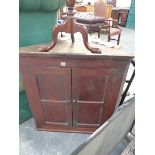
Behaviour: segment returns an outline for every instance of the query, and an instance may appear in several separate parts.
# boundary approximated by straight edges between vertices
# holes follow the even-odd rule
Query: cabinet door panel
[[[77,101],[76,106],[76,110],[77,110],[76,112],[78,116],[78,126],[83,126],[81,125],[88,126],[99,126],[100,118],[100,116],[102,112],[101,107],[102,103],[97,103],[89,101],[89,103],[87,102]]]
[[[70,99],[71,101],[71,70],[66,68],[54,68],[51,67],[47,68],[34,68],[34,71],[33,71],[36,84],[34,86],[39,97],[40,101],[40,103],[38,103],[38,106],[41,105],[45,120],[45,125],[56,126],[56,127],[61,126],[71,126],[72,124],[72,109]]]
[[[79,68],[81,69],[75,68],[72,71],[72,88],[73,108],[73,125],[79,127],[97,127],[100,125],[102,113],[103,113],[103,109],[105,93],[108,80],[109,72],[108,70],[100,69],[85,69]]]
[[[65,82],[64,80],[66,79],[66,71],[65,73],[63,69],[55,69],[57,70],[53,69],[55,68],[51,69],[50,67],[49,72],[47,68],[47,70],[39,70],[36,74],[36,78],[38,86],[40,96],[41,100],[62,100],[62,101],[66,99],[68,95],[66,97],[66,94],[64,92],[67,88],[68,87]],[[61,71],[61,70],[62,70],[62,74]],[[69,85],[69,82],[68,83]]]
[[[95,69],[79,68],[74,68],[72,71],[72,87],[73,109],[73,126],[81,128],[97,128],[105,122],[113,113],[117,105],[122,87],[121,88],[124,76],[124,70],[120,69],[107,69],[99,68]]]
[[[41,101],[44,113],[46,119],[46,123],[51,124],[60,125],[64,124],[65,125],[70,125],[72,124],[68,124],[72,122],[68,120],[70,119],[69,116],[70,118],[69,113],[70,113],[69,109],[70,107],[66,104],[64,103],[66,102],[56,101],[42,101],[42,103]]]

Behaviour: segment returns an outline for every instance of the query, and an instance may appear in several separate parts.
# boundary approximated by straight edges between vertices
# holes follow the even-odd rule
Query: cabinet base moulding
[[[84,133],[89,134],[90,132],[90,134],[94,132],[96,129],[95,127],[95,129],[91,128],[87,129],[89,128],[72,128],[74,127],[68,128],[62,128],[56,127],[58,128],[52,128],[48,126],[44,126],[40,127],[36,127],[37,130],[40,131],[56,132],[62,132],[77,133]]]

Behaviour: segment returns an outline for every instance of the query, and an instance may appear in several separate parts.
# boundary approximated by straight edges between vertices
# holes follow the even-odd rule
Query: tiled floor
[[[66,133],[58,132],[51,132],[37,131],[35,128],[34,121],[35,120],[31,119],[26,122],[20,125],[19,130],[19,150],[20,148],[19,154],[22,155],[68,155],[78,146],[90,135],[88,134]],[[134,53],[135,51],[135,31],[131,29],[123,28],[121,38],[120,45],[122,50],[128,51]],[[113,155],[119,155],[123,147],[123,145],[122,144]],[[128,74],[129,78],[132,73],[133,68],[131,65]],[[130,89],[130,92],[134,93],[134,81]],[[107,40],[107,36],[102,35],[103,39]],[[124,144],[126,143],[125,141]]]
[[[20,155],[68,155],[78,146],[90,135],[88,134],[84,134],[70,133],[56,132],[52,132],[38,131],[35,129],[34,120],[34,119],[30,119],[30,120],[21,125],[20,124],[19,133],[19,143]]]

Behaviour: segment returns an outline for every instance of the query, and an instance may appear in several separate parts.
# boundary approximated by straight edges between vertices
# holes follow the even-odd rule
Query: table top
[[[129,10],[131,8],[127,7],[113,7],[112,10]]]
[[[25,56],[40,56],[44,57],[45,56],[49,56],[53,57],[60,56],[66,57],[71,56],[83,57],[87,57],[89,56],[94,58],[97,57],[102,57],[100,58],[107,57],[123,58],[131,59],[134,57],[133,53],[128,52],[126,51],[122,51],[120,47],[117,45],[113,48],[108,48],[103,45],[99,45],[91,42],[92,43],[88,43],[93,47],[95,47],[100,48],[102,53],[100,54],[91,53],[84,45],[82,40],[76,40],[76,37],[74,43],[71,42],[71,40],[61,40],[59,39],[55,47],[48,52],[40,52],[41,47],[49,45],[50,44],[40,44],[29,46],[23,47],[19,49],[20,53],[20,55]]]

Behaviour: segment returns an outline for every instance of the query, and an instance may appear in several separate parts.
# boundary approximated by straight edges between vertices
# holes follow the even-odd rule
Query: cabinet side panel
[[[25,65],[22,69],[23,79],[24,85],[28,98],[30,105],[30,109],[31,107],[32,114],[35,119],[35,120],[37,127],[42,127],[40,126],[45,125],[45,121],[44,114],[42,110],[42,107],[40,103],[40,97],[36,88],[37,88],[37,84],[36,82],[35,75],[31,73],[27,67]]]

